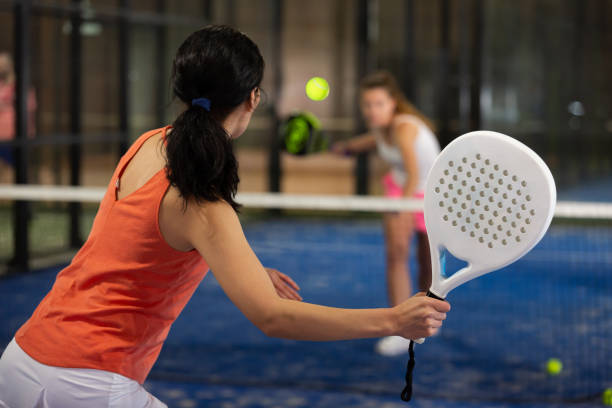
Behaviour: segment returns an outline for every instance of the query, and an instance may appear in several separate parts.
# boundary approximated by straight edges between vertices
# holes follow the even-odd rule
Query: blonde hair
[[[360,90],[362,91],[375,88],[382,88],[388,91],[391,96],[397,103],[396,113],[408,114],[416,116],[422,121],[435,133],[435,126],[432,120],[431,120],[411,103],[407,99],[394,76],[387,71],[377,71],[363,78],[360,83]]]

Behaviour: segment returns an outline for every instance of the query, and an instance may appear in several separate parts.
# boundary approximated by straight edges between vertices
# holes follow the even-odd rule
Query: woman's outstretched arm
[[[372,133],[366,133],[344,141],[340,141],[333,144],[331,148],[332,152],[339,154],[356,154],[372,150],[376,147],[376,138]]]
[[[400,335],[409,338],[427,337],[435,333],[442,323],[450,307],[448,303],[422,296],[416,296],[393,308],[363,309],[342,309],[283,299],[278,296],[266,271],[248,244],[236,214],[230,206],[224,202],[197,204],[190,203],[185,216],[188,221],[185,225],[186,237],[205,259],[225,292],[234,304],[244,313],[247,318],[267,335],[293,339],[322,341]]]

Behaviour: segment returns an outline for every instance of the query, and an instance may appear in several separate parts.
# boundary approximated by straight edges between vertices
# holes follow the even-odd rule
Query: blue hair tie
[[[192,100],[192,105],[196,105],[201,107],[208,111],[210,111],[211,107],[211,101],[207,98],[201,97],[203,98],[197,98]]]

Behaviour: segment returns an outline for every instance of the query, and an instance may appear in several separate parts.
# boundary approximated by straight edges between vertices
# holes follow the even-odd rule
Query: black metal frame
[[[439,0],[440,14],[440,40],[438,64],[438,85],[437,94],[438,120],[439,126],[437,135],[442,145],[446,145],[451,139],[449,124],[449,79],[450,69],[449,65],[450,43],[450,7],[449,0]]]
[[[370,46],[372,30],[371,22],[374,4],[375,0],[358,0],[357,3],[356,25],[357,53],[356,57],[357,77],[361,79],[375,68],[375,60]],[[356,157],[355,176],[355,193],[359,195],[364,195],[368,194],[368,184],[369,166],[368,153],[361,153]],[[355,112],[355,117],[360,119],[357,120],[356,134],[362,133],[366,130],[359,109],[359,105],[356,103]]]
[[[27,140],[28,130],[28,95],[30,87],[30,77],[31,69],[27,53],[30,48],[30,14],[31,5],[29,0],[24,0],[14,4],[15,68],[19,74],[16,78],[16,99],[15,103],[16,123],[15,135],[18,140],[23,141]],[[15,254],[9,265],[11,268],[27,269],[29,257],[29,246],[28,223],[29,203],[22,201],[16,201],[13,208],[14,226],[14,242]],[[25,143],[14,146],[15,168],[15,184],[27,184],[28,176],[27,160],[28,152],[28,145]]]
[[[270,134],[268,158],[268,188],[270,192],[280,192],[281,186],[282,171],[280,157],[280,145],[278,135],[278,130],[280,127],[280,119],[277,104],[280,99],[283,78],[281,49],[282,31],[283,11],[282,0],[270,0],[272,11],[273,31],[271,49],[274,70],[273,103],[271,106],[272,124],[272,128]]]
[[[405,75],[403,83],[404,92],[409,100],[414,100],[415,96],[415,64],[416,60],[415,55],[414,27],[415,19],[414,0],[404,0],[405,17],[404,32],[404,42],[405,46],[404,61],[404,65]]]
[[[129,62],[130,32],[129,22],[125,14],[120,17],[118,27],[119,58],[119,128],[121,139],[119,146],[119,158],[127,151],[129,144],[129,96],[129,76],[130,66]],[[123,11],[130,12],[131,0],[120,0],[120,6]]]
[[[74,139],[69,148],[70,166],[70,184],[74,186],[80,185],[80,180],[82,156],[81,140],[82,126],[82,41],[80,33],[82,22],[80,7],[74,7],[70,18],[71,24],[70,48],[71,52],[70,77],[70,130]],[[70,229],[69,237],[70,246],[74,248],[79,247],[82,243],[80,235],[80,217],[82,210],[81,204],[77,202],[70,202],[69,207]],[[72,4],[77,6],[81,5],[82,0],[72,0]]]
[[[168,45],[167,36],[167,29],[165,25],[158,25],[155,31],[156,41],[158,45],[155,56],[156,60],[156,76],[158,83],[163,83],[166,75],[166,61],[165,54]],[[167,92],[166,87],[157,87],[156,100],[156,116],[158,123],[165,123],[165,114],[167,102]],[[166,0],[156,0],[156,12],[162,16],[165,12],[166,8]],[[205,15],[210,18],[210,13]]]
[[[472,25],[473,29],[472,38],[472,48],[471,75],[472,79],[470,89],[470,129],[475,130],[480,129],[481,125],[481,113],[480,94],[482,86],[482,55],[484,28],[484,5],[483,0],[473,0],[473,5],[472,16],[473,20]]]

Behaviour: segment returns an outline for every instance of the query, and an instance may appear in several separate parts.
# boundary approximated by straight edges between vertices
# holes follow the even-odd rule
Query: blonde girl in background
[[[381,71],[365,77],[360,83],[360,108],[368,129],[366,134],[333,145],[332,150],[339,154],[355,154],[376,149],[378,154],[389,165],[390,171],[381,179],[386,197],[422,198],[427,174],[440,150],[432,122],[407,100],[394,77],[389,72]],[[417,236],[417,255],[419,267],[419,290],[427,290],[431,283],[431,263],[423,213],[398,212],[384,214],[384,232],[386,247],[386,272],[389,301],[392,306],[397,305],[409,298],[413,292],[407,262],[410,255],[410,244],[415,231]],[[397,355],[407,351],[409,340],[398,336],[383,337],[377,344],[376,350],[383,355]]]

